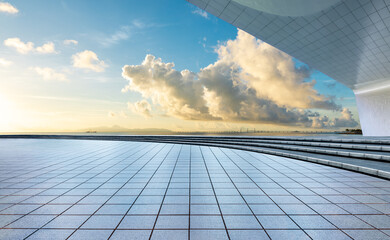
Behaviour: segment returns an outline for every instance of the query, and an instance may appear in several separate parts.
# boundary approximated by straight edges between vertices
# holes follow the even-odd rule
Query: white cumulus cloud
[[[149,102],[145,100],[141,100],[134,103],[128,103],[128,108],[135,113],[143,116],[147,118],[148,118],[152,117],[151,110],[151,106]]]
[[[130,65],[124,66],[122,76],[129,80],[129,84],[123,91],[130,90],[141,93],[144,98],[151,98],[153,103],[162,106],[168,115],[175,116],[184,119],[200,120],[203,119],[214,119],[209,113],[204,100],[202,97],[203,93],[203,85],[198,81],[196,81],[196,74],[186,70],[180,72],[173,69],[174,65],[173,63],[165,63],[151,55],[147,55],[145,59],[141,65]]]
[[[152,55],[147,55],[141,65],[127,65],[123,67],[122,76],[128,80],[128,84],[122,91],[134,91],[139,93],[146,99],[151,99],[152,103],[159,106],[167,115],[188,120],[221,120],[231,122],[243,122],[262,123],[321,128],[331,127],[335,128],[357,124],[347,108],[341,112],[342,117],[330,120],[326,116],[322,116],[314,109],[341,111],[341,106],[336,104],[330,99],[320,94],[314,89],[315,81],[306,81],[310,76],[309,70],[305,68],[297,68],[294,62],[290,56],[251,36],[244,32],[239,30],[236,39],[227,42],[217,47],[216,51],[219,57],[217,61],[202,69],[197,73],[188,70],[176,71],[173,63],[166,63]]]
[[[56,53],[55,48],[55,46],[53,42],[50,42],[46,43],[41,46],[36,48],[36,51],[39,53],[45,54],[52,53]]]
[[[97,72],[103,72],[104,70],[107,66],[104,62],[103,60],[99,60],[97,54],[92,51],[88,50],[84,50],[86,51],[80,52],[72,56],[73,64],[74,67],[79,68],[88,69]]]
[[[11,61],[7,60],[3,58],[0,58],[0,66],[6,67],[11,65],[14,63]]]
[[[8,47],[13,48],[17,51],[22,54],[26,54],[32,52],[36,52],[44,54],[55,53],[56,53],[55,46],[53,42],[48,42],[39,47],[35,48],[33,42],[24,42],[22,41],[18,38],[9,38],[5,40],[4,41],[4,45]]]
[[[245,82],[247,86],[255,90],[257,97],[271,100],[281,106],[296,108],[311,108],[332,109],[339,108],[331,100],[320,94],[313,88],[316,82],[314,79],[309,82],[304,81],[311,75],[305,67],[297,68],[292,58],[283,52],[259,40],[248,34],[243,31],[239,30],[236,40],[230,40],[225,44],[221,45],[217,50],[219,57],[219,63],[229,65],[238,70],[237,75],[241,82]]]
[[[19,52],[19,53],[26,54],[30,52],[34,51],[34,43],[30,42],[25,43],[23,42],[18,38],[9,38],[3,41],[5,46],[13,48]]]
[[[68,80],[65,74],[57,72],[57,71],[51,68],[46,67],[40,68],[42,67],[34,67],[33,70],[45,80],[52,81],[66,81]]]
[[[9,3],[7,2],[0,2],[0,12],[7,12],[5,13],[15,14],[19,12],[19,10],[15,7]]]

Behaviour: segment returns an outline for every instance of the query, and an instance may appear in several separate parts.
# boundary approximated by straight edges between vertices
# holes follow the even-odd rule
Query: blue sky
[[[67,131],[102,126],[117,125],[128,128],[160,127],[175,130],[195,130],[201,128],[208,130],[216,128],[225,129],[256,126],[260,129],[280,129],[278,125],[273,126],[254,121],[246,122],[228,119],[221,121],[195,121],[174,115],[169,115],[164,106],[151,97],[145,99],[146,93],[141,91],[121,92],[128,82],[122,75],[122,68],[126,65],[140,65],[148,53],[161,59],[165,63],[173,62],[177,71],[187,69],[195,73],[217,61],[220,56],[215,52],[218,47],[237,37],[237,28],[215,17],[205,13],[183,0],[107,1],[109,0],[89,1],[66,0],[61,1],[43,0],[29,1],[15,0],[7,2],[17,9],[17,13],[0,12],[0,58],[10,63],[0,67],[0,96],[9,119],[3,121],[0,131]],[[311,75],[305,81],[315,79],[318,83],[313,87],[319,94],[331,98],[335,103],[347,108],[358,118],[353,92],[348,88],[312,68]],[[101,71],[75,66],[74,56],[85,51],[93,52],[101,63]],[[158,112],[154,118],[145,118],[132,110],[128,103],[133,103],[146,99],[152,110]],[[35,45],[26,53],[21,53],[11,44],[6,44],[7,39],[17,38],[24,44],[30,42]],[[38,47],[51,42],[55,48],[44,53],[39,52]],[[316,112],[336,118],[340,112],[320,109]],[[76,40],[77,44],[70,43],[66,44],[64,40]],[[51,74],[45,76],[43,72],[49,68]],[[290,125],[281,128],[296,129]],[[294,59],[298,67],[303,64]]]

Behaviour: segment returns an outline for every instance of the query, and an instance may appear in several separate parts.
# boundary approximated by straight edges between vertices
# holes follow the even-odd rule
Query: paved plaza
[[[275,156],[224,148],[175,144],[115,141],[18,139],[0,139],[0,239],[195,239],[318,239],[390,239],[390,181],[332,167]]]

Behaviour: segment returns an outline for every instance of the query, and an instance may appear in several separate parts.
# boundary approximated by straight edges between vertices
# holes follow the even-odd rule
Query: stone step
[[[221,147],[242,150],[250,151],[291,158],[305,161],[314,162],[320,164],[331,166],[358,172],[367,174],[373,176],[384,178],[390,180],[390,164],[387,162],[382,162],[367,160],[363,160],[354,158],[346,157],[338,157],[332,160],[329,159],[329,155],[315,154],[302,154],[302,152],[282,150],[260,147],[250,147],[238,145],[234,145],[217,143],[207,143],[199,141],[198,142],[190,141],[182,141],[160,140],[159,142],[165,143],[198,145],[202,146]]]
[[[386,152],[390,152],[390,146],[377,145],[357,143],[335,143],[321,142],[291,141],[269,140],[250,139],[232,138],[224,138],[202,137],[197,137],[193,138],[180,138],[178,139],[184,140],[182,139],[189,140],[199,140],[208,141],[210,140],[222,142],[229,142],[233,141],[237,142],[260,143],[268,143],[286,145],[312,146],[314,147],[337,148],[356,150],[375,151]],[[176,138],[166,138],[167,141],[169,139],[174,140],[178,138]]]

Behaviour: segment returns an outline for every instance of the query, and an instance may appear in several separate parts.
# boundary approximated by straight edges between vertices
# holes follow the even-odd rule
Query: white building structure
[[[351,88],[355,93],[363,134],[367,136],[390,136],[390,9],[390,0],[186,0],[189,2],[222,19],[283,51]]]

